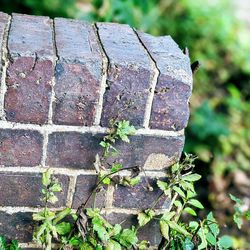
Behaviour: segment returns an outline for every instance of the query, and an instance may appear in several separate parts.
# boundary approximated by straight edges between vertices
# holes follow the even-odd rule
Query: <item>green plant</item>
[[[4,236],[0,236],[0,250],[21,250],[21,248],[20,248],[17,240],[13,240],[9,243],[8,243],[6,238]]]
[[[231,194],[229,194],[231,199],[231,200],[235,202],[234,208],[234,212],[233,219],[235,223],[236,223],[238,228],[241,229],[243,222],[244,219],[250,220],[250,210],[245,212],[242,210],[243,202],[242,200]]]
[[[33,237],[34,241],[42,245],[44,249],[48,250],[52,250],[52,238],[59,240],[63,240],[63,236],[70,232],[71,228],[71,224],[68,222],[61,222],[65,217],[71,214],[71,208],[66,208],[59,212],[55,212],[48,208],[48,203],[55,204],[58,200],[55,194],[62,191],[61,186],[57,179],[52,176],[52,172],[50,169],[42,174],[42,181],[43,187],[41,191],[43,195],[42,199],[45,204],[44,208],[41,212],[33,213],[33,220],[39,222],[39,225],[34,232]]]
[[[52,239],[57,240],[61,245],[59,249],[99,250],[128,249],[136,249],[141,250],[150,248],[149,242],[145,240],[140,242],[138,239],[138,230],[142,228],[151,221],[155,220],[159,222],[159,226],[162,236],[162,240],[158,248],[175,250],[182,249],[206,249],[211,246],[217,249],[229,249],[232,245],[232,239],[228,236],[221,236],[218,225],[211,212],[205,219],[199,220],[195,209],[203,209],[203,206],[196,197],[195,182],[199,180],[201,176],[193,172],[195,159],[192,155],[186,154],[184,160],[175,164],[166,171],[166,179],[159,179],[156,183],[162,192],[148,208],[140,212],[137,217],[137,223],[129,228],[123,228],[121,224],[111,225],[103,215],[101,210],[95,207],[95,195],[104,185],[128,185],[132,187],[138,183],[140,170],[137,166],[133,167],[124,167],[114,161],[111,165],[107,161],[110,156],[119,152],[113,147],[117,140],[122,140],[128,143],[129,139],[128,136],[135,133],[135,128],[126,121],[116,121],[110,130],[109,134],[105,136],[100,144],[103,148],[103,155],[101,160],[97,154],[96,158],[95,167],[98,174],[98,180],[92,192],[77,210],[76,214],[72,213],[71,209],[67,208],[62,211],[56,212],[51,211],[48,207],[48,203],[53,203],[57,201],[55,193],[61,191],[61,187],[57,180],[53,177],[50,169],[43,174],[42,179],[43,187],[42,191],[45,204],[43,211],[33,215],[33,219],[40,223],[34,233],[34,239],[47,250],[52,250]],[[163,214],[157,214],[155,208],[162,198],[167,198],[171,200],[169,207],[165,210]],[[125,179],[119,176],[119,172],[126,170],[131,171],[131,175]],[[188,213],[196,219],[188,222],[185,221],[185,217]],[[92,196],[94,197],[92,208],[85,207]],[[67,222],[66,216],[71,215],[73,219]],[[109,167],[107,170],[105,166]]]

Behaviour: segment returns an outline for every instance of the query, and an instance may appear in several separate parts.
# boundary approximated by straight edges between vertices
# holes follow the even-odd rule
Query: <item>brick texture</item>
[[[12,20],[11,27],[9,32],[8,45],[10,60],[10,64],[7,70],[7,76],[6,80],[7,90],[5,98],[5,104],[6,120],[25,123],[45,124],[48,120],[48,115],[53,72],[53,54],[52,31],[50,18],[44,17],[38,17],[14,14]]]
[[[41,182],[41,175],[32,173],[0,173],[0,206],[15,206],[34,207],[38,207],[44,205],[43,201],[41,199],[41,193],[40,191],[42,187]],[[66,205],[67,194],[69,179],[67,176],[58,176],[58,179],[62,186],[63,191],[58,195],[59,201],[56,205],[58,207]]]
[[[98,179],[97,180],[97,176],[93,175],[87,176],[81,175],[77,177],[76,188],[73,201],[73,208],[76,208],[80,206],[82,204],[81,203],[85,202],[88,197],[93,190]],[[101,208],[105,207],[106,197],[106,190],[104,189],[100,189],[96,196],[96,206]],[[87,206],[91,206],[92,203],[93,205],[93,197],[92,197],[87,204]]]
[[[35,224],[32,220],[32,214],[30,213],[26,213],[18,212],[20,213],[9,214],[4,212],[0,212],[0,235],[3,235],[10,239],[16,239],[23,243],[30,242],[32,239],[32,232],[35,226]]]
[[[141,127],[143,123],[143,118],[147,101],[147,97],[149,93],[151,72],[150,71],[150,60],[136,36],[133,30],[127,25],[108,24],[100,23],[97,25],[101,41],[110,63],[108,71],[106,93],[105,91],[103,110],[101,122],[103,126],[108,126],[111,119],[117,119],[115,118],[130,120],[136,127]]]
[[[144,177],[139,184],[134,187],[117,186],[115,190],[114,195],[113,205],[116,207],[131,208],[146,209],[150,207],[154,202],[156,198],[157,197],[161,194],[161,190],[157,187],[156,180],[148,177]],[[169,204],[169,201],[163,196],[160,200],[156,208],[167,208]]]
[[[40,133],[36,131],[22,130],[0,129],[0,165],[9,166],[35,166],[40,164],[42,155],[42,147],[43,139]]]
[[[189,116],[189,111],[188,102],[191,94],[192,86],[192,77],[188,56],[184,55],[177,45],[170,36],[158,37],[154,37],[146,33],[139,32],[138,35],[147,48],[150,54],[156,62],[157,68],[159,69],[160,73],[154,93],[155,93],[153,102],[152,111],[150,122],[150,127],[155,129],[178,130],[185,128],[187,124]]]
[[[187,125],[189,114],[188,104],[192,89],[192,76],[189,57],[184,54],[170,36],[156,37],[134,30],[127,25],[108,23],[91,24],[77,20],[44,17],[15,14],[11,16],[0,12],[0,73],[1,78],[0,99],[0,233],[10,238],[16,238],[22,243],[31,242],[34,225],[31,211],[40,210],[43,205],[41,198],[41,172],[48,168],[53,168],[54,174],[62,184],[63,192],[58,194],[59,202],[52,206],[53,209],[69,206],[75,209],[84,202],[95,187],[97,176],[94,164],[97,154],[102,155],[101,139],[106,135],[111,119],[128,120],[138,129],[135,135],[130,137],[130,144],[119,141],[114,145],[119,151],[118,155],[110,157],[104,164],[108,169],[113,162],[121,163],[126,167],[137,166],[144,169],[141,173],[142,181],[134,188],[117,185],[101,189],[96,196],[96,206],[101,208],[106,217],[113,223],[119,223],[125,220],[124,225],[128,227],[136,223],[135,212],[149,207],[160,194],[156,184],[157,179],[163,178],[166,169],[180,159],[184,143],[184,130]],[[152,222],[139,232],[139,238],[149,240],[153,244],[158,244],[160,240],[158,223]],[[158,212],[169,206],[169,200],[162,196],[156,208]],[[91,207],[94,201],[92,197],[86,206]],[[122,172],[126,175],[131,173]]]
[[[55,100],[53,104],[53,120],[55,124],[82,125],[89,126],[93,125],[100,93],[102,70],[102,58],[100,50],[94,30],[91,24],[75,20],[59,19],[55,19],[55,28],[57,52],[59,59],[57,62],[55,75],[56,79],[55,92]]]

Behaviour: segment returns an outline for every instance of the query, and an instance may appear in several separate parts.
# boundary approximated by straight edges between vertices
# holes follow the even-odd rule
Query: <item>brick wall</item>
[[[31,233],[34,225],[31,219],[32,212],[40,210],[42,205],[39,191],[41,187],[40,181],[41,173],[48,167],[52,168],[63,185],[63,193],[59,195],[59,201],[53,209],[59,209],[65,206],[76,208],[88,196],[95,184],[96,174],[93,165],[96,154],[101,152],[99,142],[108,130],[109,121],[113,118],[129,120],[138,129],[136,135],[132,136],[130,144],[118,143],[117,147],[123,152],[118,160],[126,166],[138,165],[144,168],[146,175],[141,183],[135,189],[123,187],[109,187],[107,192],[97,195],[97,203],[112,222],[118,222],[128,218],[127,223],[132,223],[138,210],[146,207],[157,197],[158,191],[145,191],[148,181],[154,187],[156,179],[164,176],[164,169],[178,160],[182,151],[184,142],[184,130],[189,118],[188,102],[192,88],[192,75],[188,56],[183,54],[175,42],[169,36],[155,37],[136,31],[125,25],[109,23],[98,23],[93,25],[80,21],[57,18],[52,20],[47,17],[32,16],[16,14],[9,16],[0,12],[1,82],[0,99],[0,233],[19,240],[24,248],[35,248],[35,244],[27,244],[32,240]],[[158,230],[151,224],[140,234],[148,237],[154,242],[159,241],[157,234],[152,234],[152,230]],[[162,201],[159,209],[166,208],[168,201]]]

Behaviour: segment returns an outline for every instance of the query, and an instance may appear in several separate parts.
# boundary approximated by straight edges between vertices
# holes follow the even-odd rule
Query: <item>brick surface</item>
[[[42,124],[48,121],[49,102],[50,102],[53,71],[53,47],[51,22],[49,18],[14,14],[9,34],[8,45],[10,60],[10,64],[7,70],[7,77],[6,81],[7,87],[7,92],[5,96],[5,103],[6,119],[10,121],[29,123]]]
[[[103,136],[104,135],[97,135],[93,136],[92,134],[88,133],[83,134],[75,132],[56,132],[49,135],[48,151],[46,164],[50,166],[57,167],[66,167],[82,169],[94,169],[93,164],[95,160],[95,156],[97,153],[101,153],[101,147],[99,144]]]
[[[96,108],[99,98],[102,73],[102,59],[100,50],[97,41],[97,37],[91,24],[80,21],[63,19],[55,19],[55,32],[57,51],[59,59],[57,63],[55,75],[56,76],[55,95],[55,100],[53,104],[53,122],[56,124],[81,125],[89,126],[93,124],[96,112]]]
[[[144,33],[138,32],[139,36],[142,41],[155,61],[160,72],[155,91],[150,122],[150,127],[155,129],[174,130],[181,130],[187,126],[189,115],[189,110],[188,103],[192,89],[192,73],[190,67],[190,61],[188,56],[184,55],[177,45],[170,36],[155,37]]]
[[[134,166],[138,166],[143,167],[148,170],[160,170],[171,165],[179,159],[184,142],[184,137],[168,137],[164,138],[139,135],[141,136],[134,136],[130,137],[130,144],[119,141],[115,146],[120,152],[120,154],[114,157],[110,157],[108,160],[109,164],[115,161],[122,163],[125,167]],[[94,169],[93,164],[95,160],[95,155],[97,154],[102,155],[102,148],[99,144],[105,134],[93,135],[89,133],[85,133],[83,134],[75,132],[56,132],[49,135],[48,156],[46,164],[50,166],[59,167],[65,167],[87,169]]]
[[[97,180],[97,176],[92,175],[90,176],[85,175],[81,175],[77,177],[77,179],[76,188],[73,201],[73,208],[77,208],[84,202],[85,202],[90,193],[92,192],[95,186],[95,184]],[[95,203],[97,205],[95,206],[100,208],[105,207],[106,196],[106,192],[103,188],[101,191],[96,194]],[[87,207],[91,207],[93,204],[93,200],[94,202],[93,195],[92,197],[87,204]]]
[[[110,24],[98,23],[97,26],[101,41],[110,63],[107,78],[107,86],[104,98],[104,102],[101,123],[104,126],[108,126],[110,120],[116,118],[130,120],[134,125],[138,127],[142,126],[147,99],[149,93],[151,72],[150,60],[144,49],[133,30],[127,25]]]
[[[32,241],[32,233],[36,224],[32,219],[32,213],[19,213],[9,214],[4,212],[0,212],[0,235],[4,235],[5,236],[9,239],[16,239],[20,242],[24,243]]]
[[[42,155],[42,145],[43,141],[42,136],[39,132],[35,131],[24,130],[20,130],[0,129],[0,165],[9,166],[35,166],[40,164]]]
[[[41,174],[32,173],[34,174],[28,173],[0,173],[0,206],[23,206],[30,207],[28,206],[37,207],[45,205],[41,200],[41,195],[40,191],[42,187],[41,180]],[[60,175],[55,177],[57,177],[62,186],[63,191],[60,193],[56,193],[59,200],[54,206],[58,207],[66,205],[66,200],[69,181],[69,177]]]
[[[158,180],[147,177],[142,177],[140,183],[133,187],[129,187],[118,185],[115,190],[114,195],[113,206],[116,207],[126,208],[135,209],[133,208],[142,209],[146,209],[150,207],[154,202],[156,198],[160,195],[162,191],[158,188],[156,182]],[[157,208],[167,208],[169,204],[169,200],[164,196],[163,195],[156,207]],[[152,192],[151,189],[149,191],[149,187],[152,188]]]
[[[154,220],[145,225],[144,227],[138,230],[138,237],[140,241],[143,240],[149,241],[151,245],[156,246],[154,245],[159,245],[159,244],[161,240],[161,236],[159,228],[159,221],[155,220]],[[111,214],[106,215],[107,220],[112,224],[122,223],[123,228],[129,228],[133,225],[136,226],[137,224],[137,215],[128,214],[120,213],[109,213]]]
[[[158,171],[170,166],[174,163],[179,160],[182,150],[184,143],[184,137],[164,137],[166,138],[139,135],[137,136],[130,136],[130,143],[126,143],[118,141],[115,147],[119,150],[120,154],[117,156],[109,159],[110,163],[116,161],[123,164],[125,167],[134,166],[144,167],[145,170],[151,170]]]

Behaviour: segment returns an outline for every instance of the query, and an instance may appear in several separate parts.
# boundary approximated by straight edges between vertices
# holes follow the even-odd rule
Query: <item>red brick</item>
[[[82,21],[70,20],[59,18],[55,18],[55,30],[57,51],[59,59],[57,63],[55,75],[56,76],[55,95],[56,100],[53,104],[53,122],[56,124],[79,125],[89,126],[93,125],[94,119],[96,112],[96,108],[99,98],[102,73],[102,56],[97,41],[97,37],[91,24]]]
[[[142,177],[140,183],[133,187],[129,187],[118,185],[115,190],[114,195],[113,206],[116,207],[122,208],[137,209],[148,209],[162,192],[158,187],[156,183],[156,179],[146,177]],[[166,196],[162,196],[162,197],[159,202],[155,208],[167,208],[169,204],[169,200]],[[149,187],[153,187],[153,191],[149,191]]]
[[[0,206],[25,206],[30,207],[28,206],[37,207],[45,205],[41,200],[42,196],[40,191],[42,187],[41,180],[41,174],[31,173],[33,174],[27,173],[0,173]],[[63,191],[57,194],[59,201],[55,204],[50,206],[60,207],[66,205],[67,191],[68,190],[69,178],[65,176],[60,175],[55,177],[57,177],[62,186]]]
[[[36,224],[32,219],[32,213],[24,213],[18,212],[20,213],[9,214],[4,212],[0,212],[0,235],[2,235],[11,240],[15,239],[22,243],[24,243],[32,241],[32,233]]]
[[[147,136],[139,135],[130,137],[130,143],[119,141],[114,145],[120,152],[120,154],[114,157],[110,157],[107,161],[111,163],[115,161],[122,163],[125,167],[132,166],[138,166],[143,167],[147,161],[146,168],[149,169],[159,170],[172,164],[180,158],[184,142],[184,137],[166,137],[166,138]],[[102,154],[102,148],[99,144],[105,134],[99,134],[93,135],[89,133],[82,134],[77,132],[56,132],[49,135],[48,156],[46,164],[55,167],[65,167],[87,169],[94,169],[93,164],[95,160],[95,156],[97,153]],[[170,160],[165,162],[166,165],[162,165],[162,162],[157,162],[150,166],[148,160],[152,154],[159,154],[164,155]]]
[[[10,61],[10,64],[7,70],[7,77],[6,81],[7,87],[7,91],[5,97],[5,102],[6,120],[25,123],[45,124],[48,120],[49,102],[50,102],[53,71],[53,58],[54,54],[53,49],[51,22],[49,18],[14,14],[13,17],[9,34],[8,45]]]
[[[133,30],[127,25],[97,23],[97,26],[101,41],[109,60],[109,66],[107,78],[107,85],[106,92],[104,96],[103,110],[101,122],[102,126],[108,126],[110,120],[116,118],[130,120],[136,127],[141,127],[143,123],[145,109],[150,87],[151,68],[150,64],[150,60],[144,49]]]
[[[168,167],[178,161],[181,155],[184,143],[184,136],[174,137],[159,137],[140,135],[135,136],[130,136],[130,143],[125,143],[119,140],[114,146],[119,150],[120,154],[116,157],[112,157],[109,159],[110,163],[115,160],[120,163],[124,164],[124,167],[137,166],[156,171],[162,170],[164,168]],[[158,156],[161,156],[159,160]],[[163,159],[161,158],[163,155]]]
[[[78,208],[81,204],[85,202],[88,197],[95,187],[97,182],[97,176],[93,175],[89,176],[85,175],[81,175],[77,177],[77,179],[76,188],[73,201],[73,208]],[[97,193],[95,203],[96,207],[103,208],[101,207],[105,207],[106,195],[106,190],[102,189],[101,191]],[[94,202],[93,195],[87,204],[87,207],[91,207],[93,204],[93,200]]]
[[[39,132],[35,131],[22,130],[0,129],[0,165],[11,166],[35,166],[40,164],[42,155],[42,148],[43,140],[42,136]]]
[[[187,126],[189,115],[189,107],[188,102],[191,95],[192,87],[192,74],[190,65],[190,61],[187,55],[184,55],[176,43],[172,40],[171,36],[155,37],[141,32],[137,32],[140,38],[147,48],[149,52],[155,61],[160,72],[155,91],[150,122],[150,127],[155,129],[172,130],[181,130]]]
[[[97,153],[101,153],[101,147],[99,144],[103,136],[104,135],[97,135],[93,136],[92,134],[88,133],[83,134],[75,132],[56,132],[49,135],[48,151],[46,165],[54,167],[64,167],[84,169],[94,169],[93,164],[95,160],[95,156]]]

